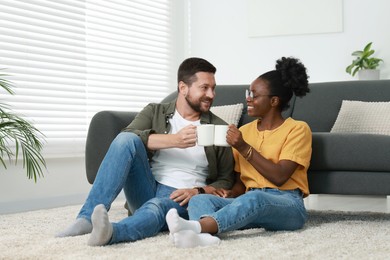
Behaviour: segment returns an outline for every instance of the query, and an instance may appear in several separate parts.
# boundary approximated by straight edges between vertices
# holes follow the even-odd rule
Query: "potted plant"
[[[15,164],[17,164],[21,154],[23,162],[23,166],[26,170],[27,176],[30,180],[32,177],[36,183],[38,177],[43,176],[42,165],[46,168],[46,164],[41,152],[43,147],[42,142],[39,138],[39,136],[43,136],[40,131],[27,121],[14,113],[9,108],[9,106],[0,102],[0,168],[2,167],[7,168],[6,159],[10,161],[15,160]],[[5,90],[5,93],[14,94],[12,89],[13,87],[12,83],[2,77],[7,76],[0,73],[0,90]]]
[[[359,50],[352,53],[352,56],[356,56],[356,59],[346,68],[346,72],[354,76],[358,71],[359,79],[371,80],[374,79],[379,79],[379,71],[377,68],[383,60],[378,58],[372,57],[375,51],[371,49],[372,41],[365,46],[363,50]]]

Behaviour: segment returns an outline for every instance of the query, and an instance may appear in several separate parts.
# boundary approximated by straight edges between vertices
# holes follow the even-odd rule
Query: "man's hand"
[[[196,130],[196,126],[192,125],[189,125],[183,128],[175,134],[175,143],[176,143],[175,147],[181,148],[185,148],[195,146],[196,144],[197,139]]]
[[[147,147],[151,150],[157,150],[171,148],[186,148],[195,146],[197,138],[196,135],[196,126],[192,125],[188,125],[180,130],[175,134],[151,134],[148,140]]]
[[[192,196],[194,196],[198,194],[198,190],[196,189],[178,189],[171,193],[170,198],[171,199],[176,202],[180,204],[180,206],[184,206],[184,205],[188,204],[188,203]]]

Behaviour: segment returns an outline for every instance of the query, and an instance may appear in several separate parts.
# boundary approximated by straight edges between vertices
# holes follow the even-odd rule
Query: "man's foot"
[[[113,229],[112,225],[109,221],[108,213],[104,205],[102,204],[96,206],[91,217],[93,227],[91,235],[88,241],[88,245],[91,246],[100,246],[107,245],[111,238],[113,233]]]
[[[92,229],[92,223],[90,222],[86,219],[82,218],[78,218],[69,226],[63,231],[56,234],[55,237],[60,237],[77,236],[86,234],[91,233]]]
[[[204,233],[198,234],[191,230],[183,230],[172,234],[172,239],[175,246],[179,248],[191,248],[200,246],[200,247],[216,245],[220,244],[221,240],[217,237],[207,233]]]

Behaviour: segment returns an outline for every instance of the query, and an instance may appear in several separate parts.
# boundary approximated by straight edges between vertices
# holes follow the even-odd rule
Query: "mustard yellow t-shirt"
[[[281,190],[293,190],[298,188],[303,192],[305,196],[309,195],[309,190],[307,176],[307,170],[310,163],[312,148],[312,136],[310,128],[305,122],[295,120],[291,118],[287,118],[283,124],[277,128],[272,130],[259,131],[257,128],[258,119],[241,127],[240,130],[242,132],[244,140],[265,158],[270,160],[275,163],[281,160],[288,160],[296,162],[299,165],[288,181],[279,187],[275,185],[262,176],[236,149],[233,149],[235,164],[235,171],[241,173],[241,179],[247,189],[252,188],[277,188]]]

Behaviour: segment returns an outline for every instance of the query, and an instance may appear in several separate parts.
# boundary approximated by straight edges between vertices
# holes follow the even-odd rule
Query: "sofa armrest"
[[[86,143],[85,159],[86,169],[86,173],[88,181],[91,185],[94,181],[99,167],[111,143],[116,136],[120,133],[122,129],[129,125],[138,113],[136,112],[107,111],[106,111],[101,111],[94,115],[89,126]]]
[[[320,171],[326,170],[347,171],[361,171],[384,172],[390,172],[390,162],[388,154],[388,147],[390,147],[390,136],[373,134],[343,133],[313,132],[313,141],[312,148],[313,148],[310,169]]]

